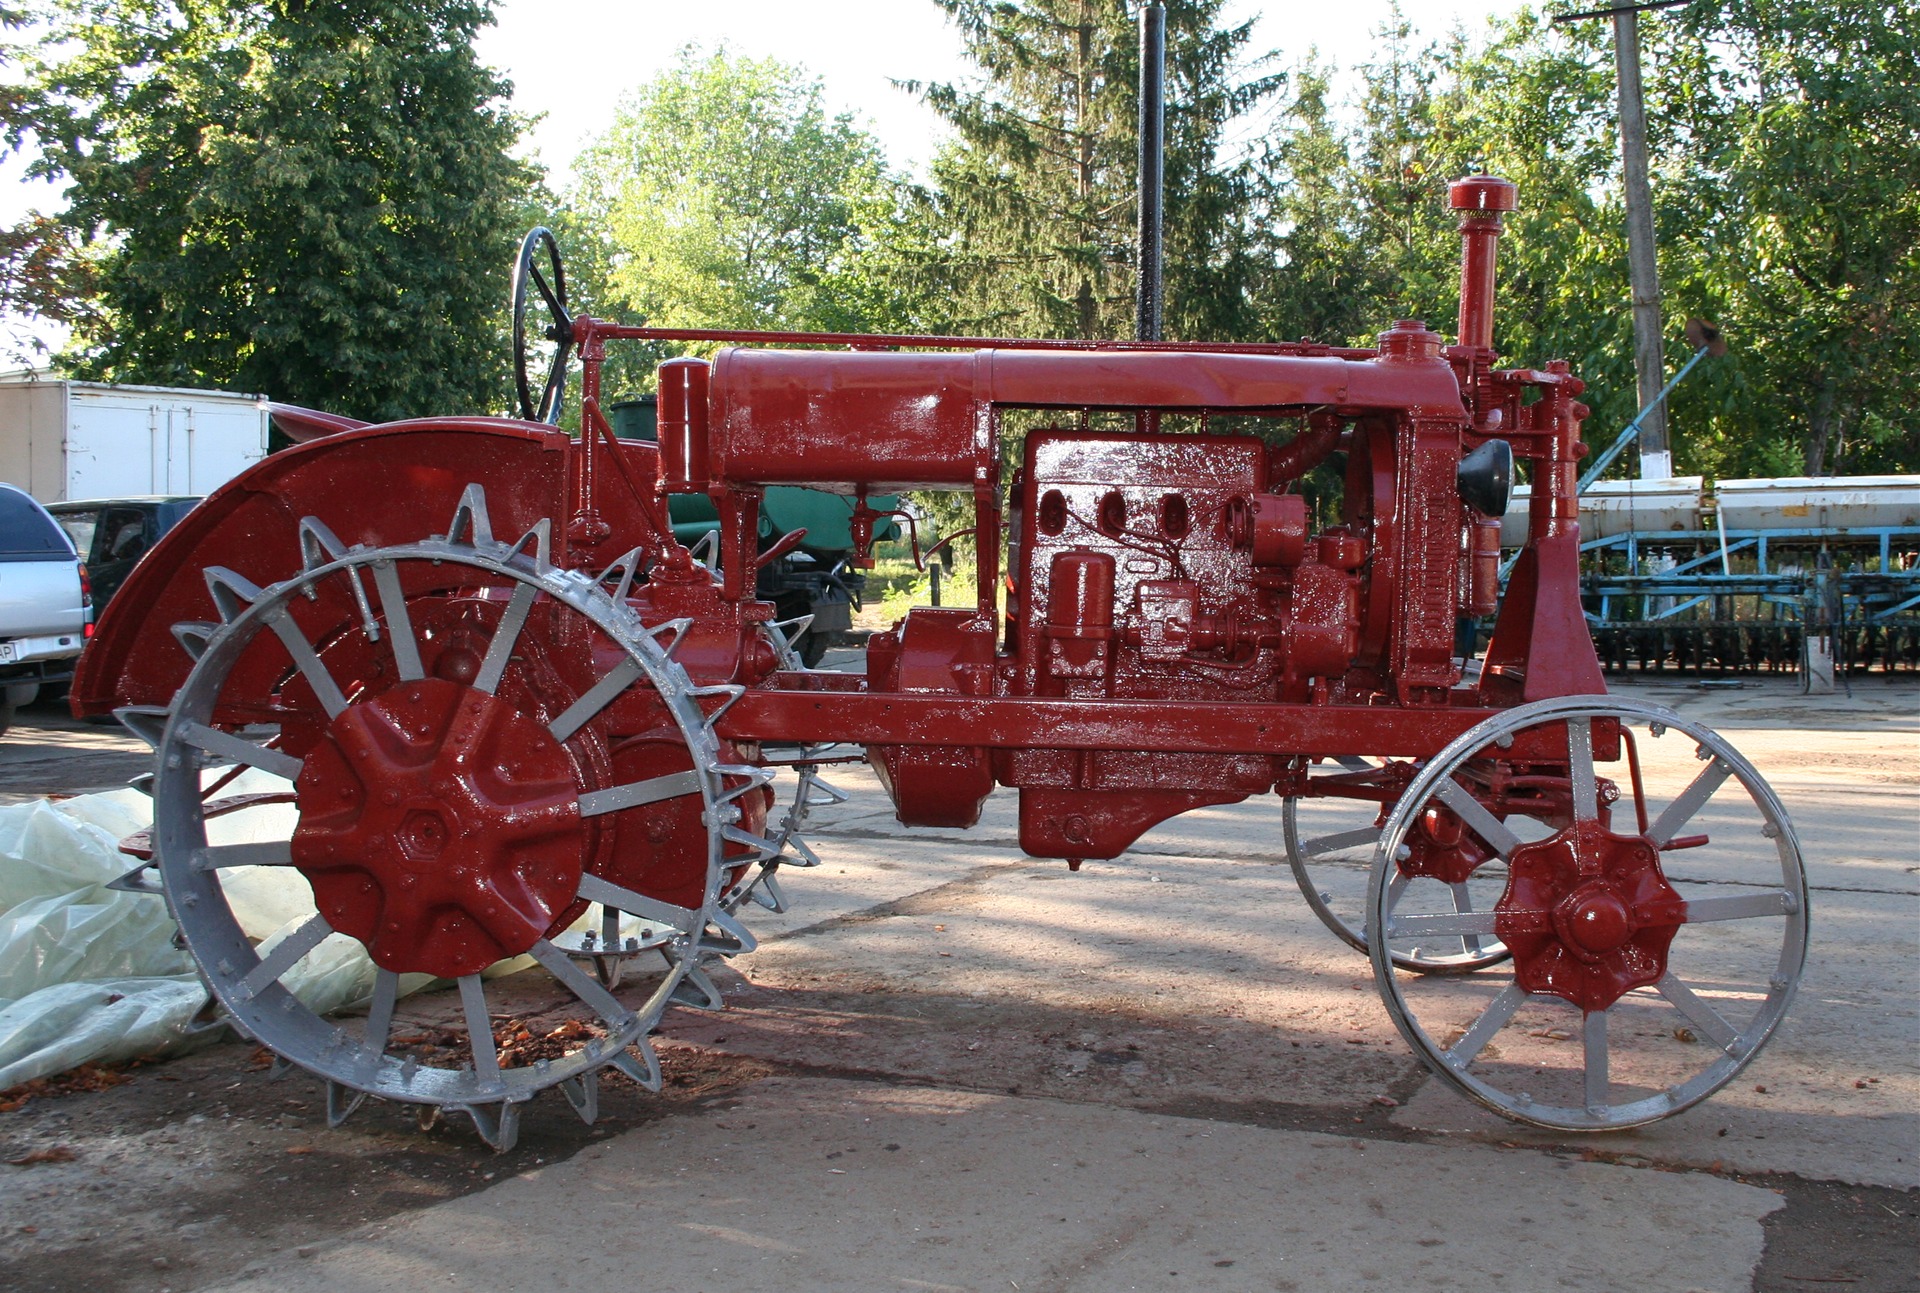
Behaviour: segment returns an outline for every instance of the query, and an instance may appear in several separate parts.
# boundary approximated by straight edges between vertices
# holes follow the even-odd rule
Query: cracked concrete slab
[[[607,1289],[633,1282],[679,1290],[1045,1290],[1056,1293],[1183,1288],[1303,1290],[1434,1287],[1530,1290],[1722,1290],[1747,1287],[1762,1253],[1762,1218],[1783,1203],[1775,1192],[1701,1174],[1667,1174],[1496,1148],[1383,1143],[1029,1099],[807,1079],[773,1079],[750,1087],[726,1107],[640,1129],[485,1191],[261,1265],[219,1288],[227,1293],[373,1293],[377,1290]]]

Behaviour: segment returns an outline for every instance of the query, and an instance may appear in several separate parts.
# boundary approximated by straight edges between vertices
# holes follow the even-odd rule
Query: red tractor
[[[861,745],[906,825],[970,826],[997,785],[1018,789],[1021,846],[1039,857],[1109,860],[1175,814],[1244,802],[1284,804],[1283,846],[1310,903],[1337,935],[1366,953],[1399,1032],[1444,1080],[1504,1116],[1568,1130],[1635,1126],[1688,1107],[1733,1078],[1786,1011],[1804,959],[1807,883],[1788,815],[1759,775],[1717,735],[1663,708],[1607,696],[1579,601],[1576,483],[1583,385],[1564,364],[1501,369],[1491,342],[1495,249],[1514,186],[1479,175],[1451,186],[1464,244],[1457,343],[1404,319],[1366,350],[1306,344],[1100,343],[676,331],[571,316],[552,236],[528,236],[514,290],[522,418],[432,417],[372,427],[298,410],[282,417],[306,438],[208,498],[121,589],[73,685],[77,712],[118,714],[157,748],[150,866],[211,989],[239,1028],[325,1080],[340,1118],[365,1096],[469,1113],[492,1143],[510,1142],[520,1103],[557,1084],[590,1119],[603,1066],[658,1082],[648,1036],[669,1003],[721,1004],[705,966],[754,944],[741,912],[784,903],[778,873],[816,861],[801,838],[825,744]],[[869,643],[864,675],[803,669],[754,576],[797,538],[765,544],[757,517],[763,490],[792,484],[844,495],[862,557],[889,493],[950,489],[971,498],[978,583],[970,606],[915,610]],[[482,970],[526,955],[575,997],[581,1022],[563,1053],[521,1063],[496,1047]],[[624,338],[722,343],[715,356],[660,366],[658,444],[615,440],[599,402],[604,345]],[[377,971],[365,1022],[316,1016],[282,979],[332,934],[362,942]],[[424,1056],[395,1030],[396,997],[408,974],[457,982],[470,1040],[465,1056]],[[241,931],[233,894],[256,867],[294,867],[312,888],[312,916],[263,952]],[[1517,458],[1532,480],[1530,537],[1501,595],[1498,532]],[[210,843],[210,820],[291,804],[290,839]],[[675,541],[666,500],[705,493],[721,518],[704,557]],[[555,430],[570,352],[583,368],[580,437]],[[1483,659],[1457,645],[1459,619],[1498,614]],[[529,379],[531,317],[557,347],[544,385]]]

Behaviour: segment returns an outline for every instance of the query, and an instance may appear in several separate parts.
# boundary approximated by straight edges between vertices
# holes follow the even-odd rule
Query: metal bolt
[[[1649,730],[1652,737],[1658,738],[1663,736],[1667,730],[1667,725],[1661,722],[1654,722],[1650,724]]]
[[[1760,832],[1763,838],[1774,839],[1779,837],[1781,833],[1780,827],[1775,823],[1771,822],[1767,822],[1763,824]]]

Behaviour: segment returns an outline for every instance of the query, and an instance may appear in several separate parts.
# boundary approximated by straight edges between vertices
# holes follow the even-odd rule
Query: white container
[[[1628,480],[1596,482],[1581,494],[1579,509],[1580,534],[1583,541],[1633,532],[1648,533],[1700,530],[1703,477],[1691,476],[1653,481]],[[1502,521],[1501,546],[1515,549],[1527,542],[1529,519],[1530,485],[1515,486],[1512,501]]]
[[[1715,490],[1723,525],[1729,530],[1920,528],[1920,475],[1881,476],[1721,480]]]
[[[30,370],[0,376],[0,479],[18,485],[44,504],[78,499],[173,495],[204,495],[264,458],[268,447],[268,415],[265,397],[219,391],[64,381]]]

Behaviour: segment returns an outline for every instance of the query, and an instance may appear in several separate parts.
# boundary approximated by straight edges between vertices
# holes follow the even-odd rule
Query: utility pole
[[[1137,338],[1145,342],[1161,340],[1163,319],[1162,270],[1162,208],[1164,133],[1165,8],[1160,2],[1144,5],[1139,15],[1140,49],[1138,105],[1138,224]]]
[[[1665,383],[1660,293],[1647,158],[1645,116],[1639,57],[1638,14],[1643,11],[1678,7],[1692,0],[1652,0],[1554,17],[1554,23],[1565,23],[1603,17],[1612,18],[1617,76],[1638,406],[1644,411],[1639,419],[1640,479],[1666,479],[1673,473],[1665,409],[1658,398]]]

